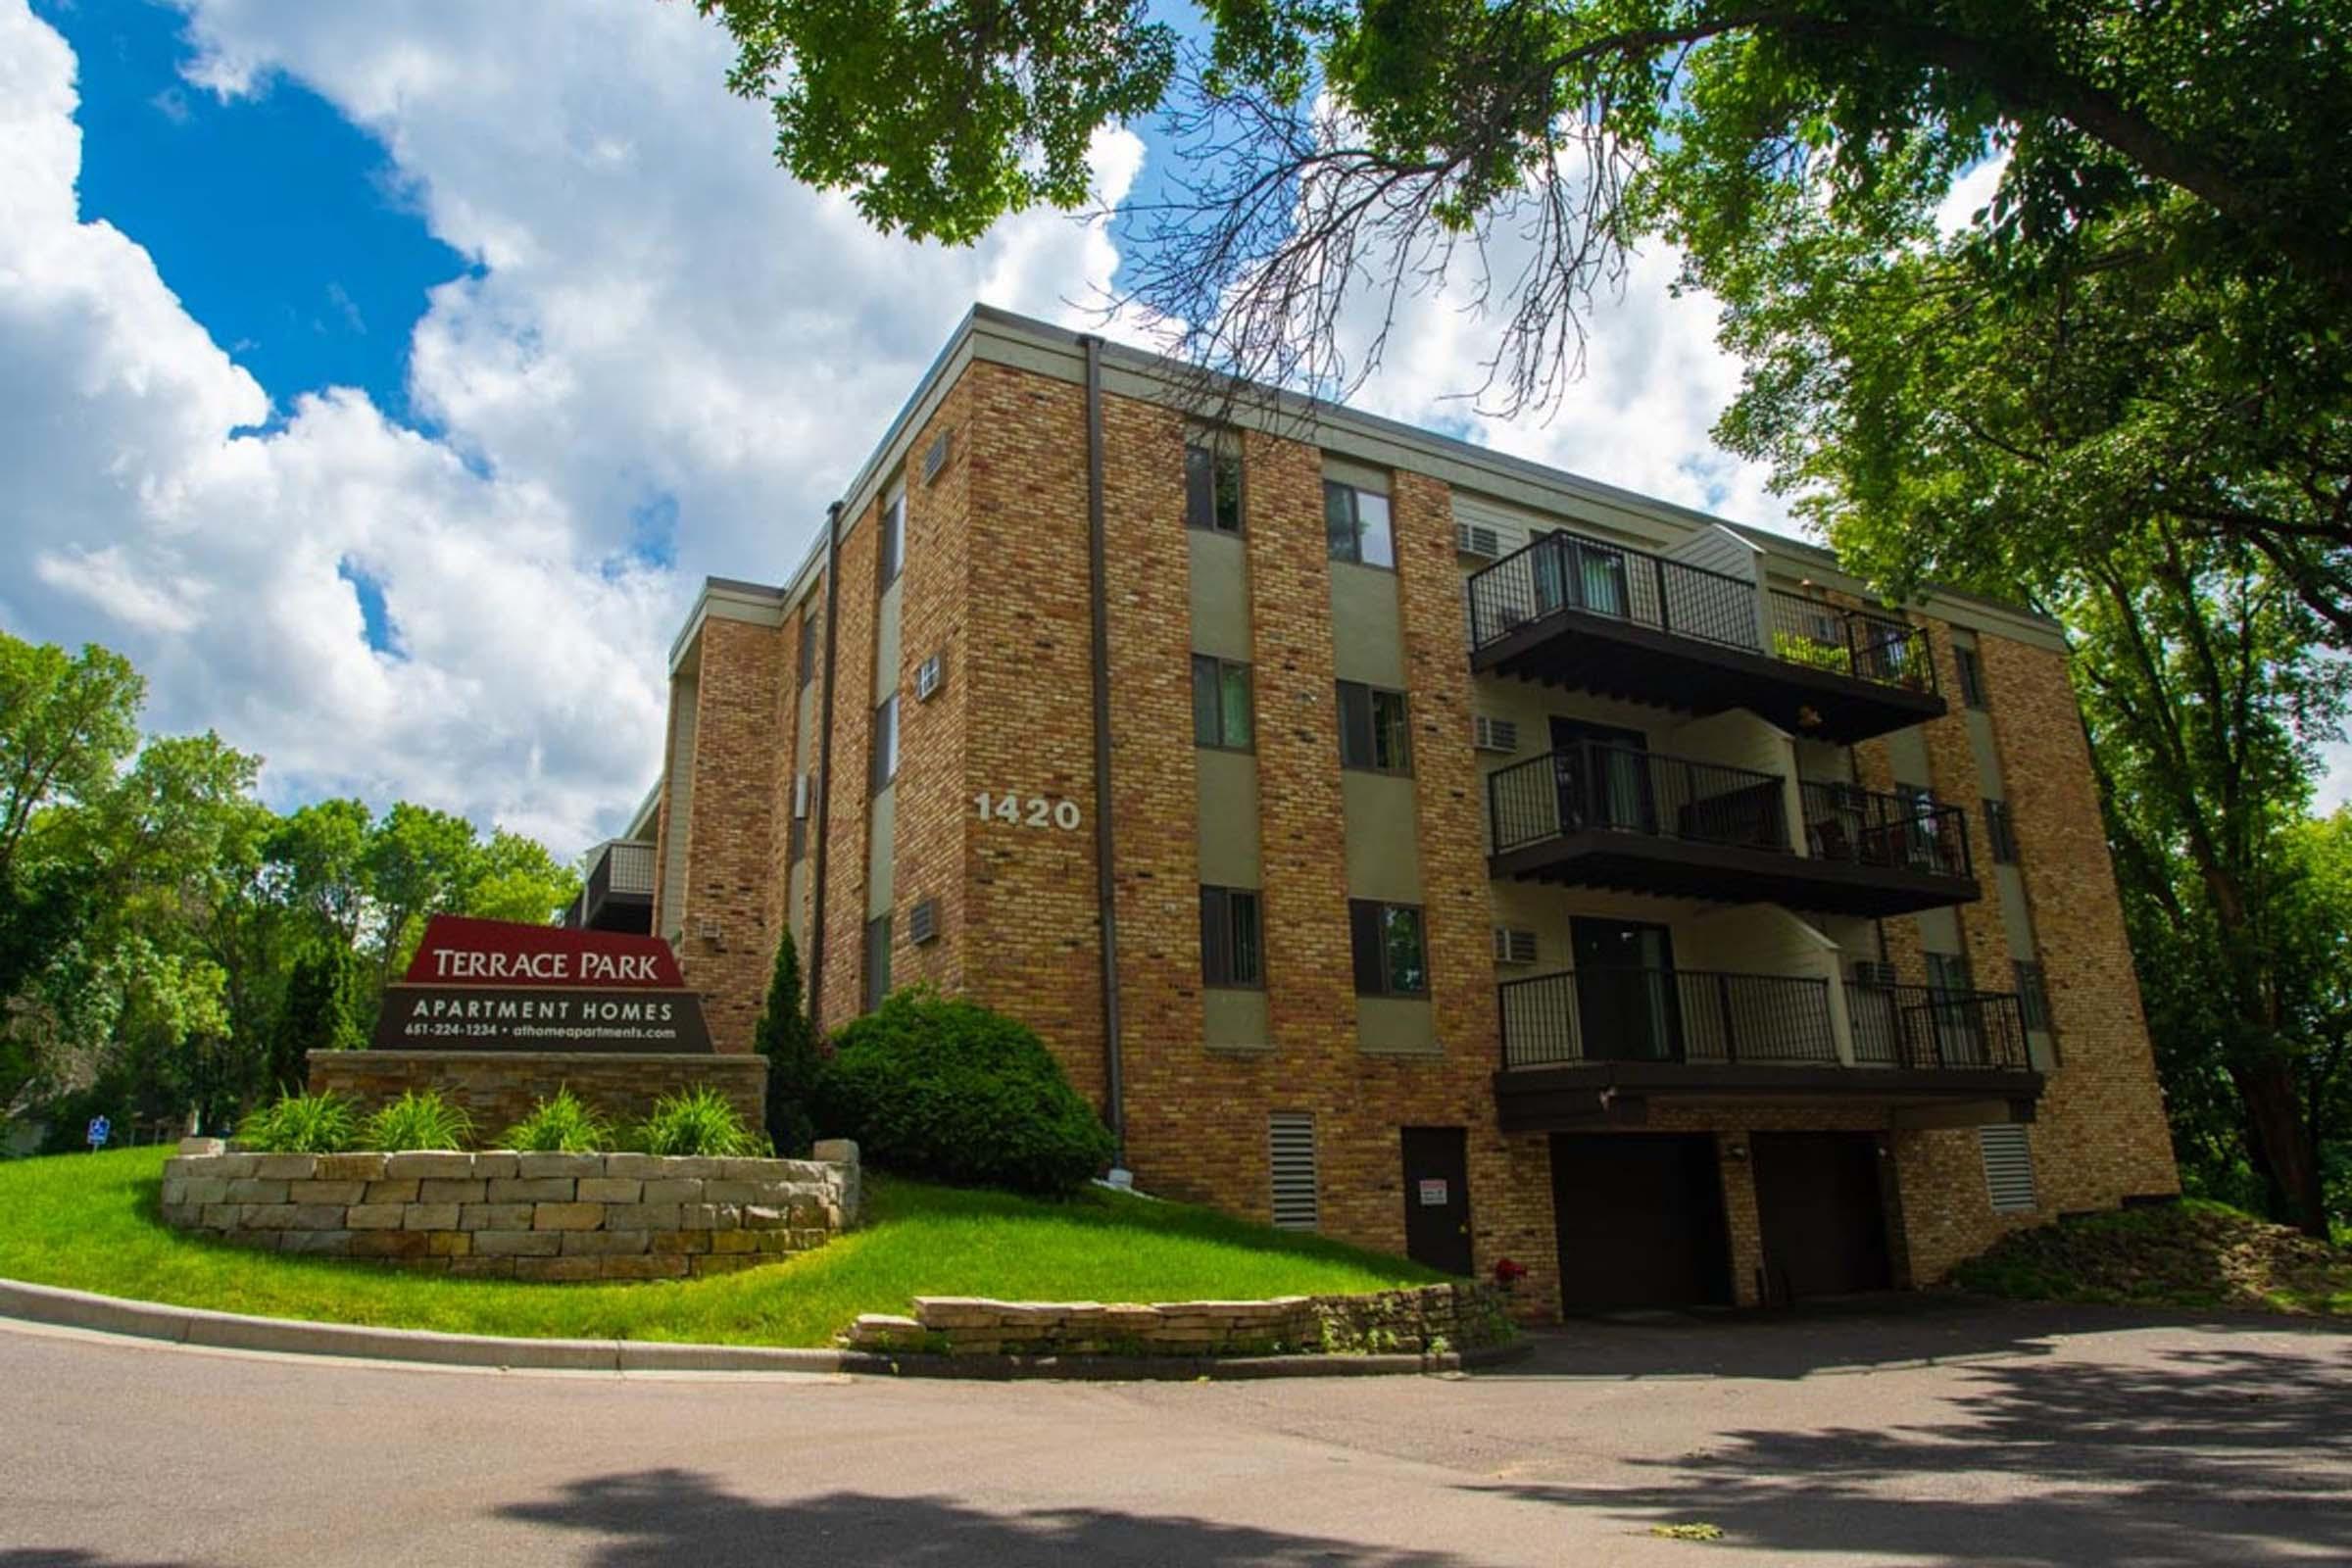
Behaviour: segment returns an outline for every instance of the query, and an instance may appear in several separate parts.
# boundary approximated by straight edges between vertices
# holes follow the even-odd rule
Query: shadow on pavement
[[[1844,1552],[1869,1560],[2066,1565],[2230,1564],[2274,1560],[2352,1562],[2352,1506],[2346,1506],[2346,1477],[2352,1470],[2352,1374],[2341,1336],[2317,1333],[2293,1353],[2219,1348],[2168,1351],[2154,1367],[2044,1360],[1970,1367],[1950,1420],[1882,1429],[1868,1424],[1869,1379],[1855,1379],[1854,1425],[1804,1431],[1733,1430],[1702,1454],[1654,1463],[1658,1481],[1623,1489],[1529,1485],[1476,1490],[1623,1517],[1635,1524],[1697,1520],[1720,1526],[1729,1543],[1773,1552]]]
[[[1479,1376],[1483,1379],[1562,1377],[1618,1379],[1696,1375],[1792,1380],[1828,1371],[1911,1363],[2051,1355],[2062,1338],[2151,1328],[2211,1328],[2308,1336],[2315,1347],[2352,1345],[2352,1323],[2262,1314],[2008,1303],[1943,1294],[1898,1293],[1761,1313],[1588,1318],[1529,1331],[1533,1354]]]
[[[1465,1559],[1173,1517],[1156,1517],[1095,1509],[1047,1509],[995,1515],[941,1497],[902,1497],[839,1492],[789,1502],[765,1502],[733,1494],[693,1471],[659,1469],[579,1480],[553,1500],[507,1505],[498,1517],[583,1533],[581,1560],[605,1568],[718,1568],[724,1564],[943,1565],[1012,1562],[1027,1564],[1367,1565],[1371,1568],[1451,1568]]]

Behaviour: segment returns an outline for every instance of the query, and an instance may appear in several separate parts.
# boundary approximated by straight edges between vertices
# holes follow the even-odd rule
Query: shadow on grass
[[[837,1492],[788,1502],[760,1501],[728,1493],[701,1474],[659,1468],[569,1483],[553,1500],[506,1505],[498,1517],[581,1534],[578,1561],[604,1568],[662,1568],[683,1562],[706,1568],[734,1564],[822,1563],[831,1568],[859,1568],[863,1565],[1063,1564],[1241,1565],[1361,1565],[1365,1568],[1449,1568],[1468,1559],[1176,1517],[1140,1515],[1105,1509],[1040,1509],[993,1515],[942,1497],[898,1497]]]
[[[2352,1372],[2339,1335],[2316,1334],[2290,1353],[2219,1348],[2172,1351],[2156,1366],[2042,1361],[1971,1367],[1945,1418],[1911,1425],[1872,1423],[1870,1379],[1854,1379],[1853,1425],[1803,1431],[1734,1430],[1699,1456],[1653,1462],[1660,1478],[1625,1489],[1532,1485],[1501,1489],[1507,1495],[1647,1523],[1698,1519],[1720,1526],[1728,1543],[1778,1554],[1836,1552],[1860,1559],[1933,1563],[2214,1565],[2277,1560],[2351,1562]]]

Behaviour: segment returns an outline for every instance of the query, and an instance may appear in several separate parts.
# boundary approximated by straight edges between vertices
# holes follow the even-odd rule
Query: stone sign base
[[[551,1281],[671,1279],[734,1271],[819,1247],[856,1222],[860,1190],[857,1146],[839,1141],[818,1144],[815,1160],[515,1152],[191,1153],[168,1159],[161,1191],[161,1215],[170,1225],[274,1251],[383,1260],[459,1275]]]
[[[748,1054],[669,1054],[368,1050],[313,1053],[309,1058],[309,1092],[333,1091],[360,1102],[364,1114],[411,1090],[434,1090],[471,1116],[477,1139],[493,1143],[530,1111],[534,1103],[565,1087],[623,1131],[646,1117],[659,1098],[707,1084],[724,1095],[752,1131],[763,1130],[767,1068],[765,1058]]]

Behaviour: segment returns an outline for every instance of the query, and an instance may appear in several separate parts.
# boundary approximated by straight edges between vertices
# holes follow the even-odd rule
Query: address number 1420
[[[1078,803],[1066,799],[1053,800],[1038,796],[1023,796],[1013,792],[980,791],[974,797],[976,812],[981,819],[1037,829],[1051,827],[1065,831],[1075,831],[1082,821]]]

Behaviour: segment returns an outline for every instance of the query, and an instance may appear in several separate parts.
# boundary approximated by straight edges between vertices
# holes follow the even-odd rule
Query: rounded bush
[[[817,1076],[815,1099],[820,1131],[857,1140],[863,1157],[888,1170],[956,1184],[1053,1196],[1074,1193],[1103,1169],[1115,1153],[1112,1138],[1093,1108],[1072,1089],[1057,1062],[1029,1027],[979,1005],[917,988],[892,994],[876,1011],[852,1022],[834,1036],[834,1055]]]

